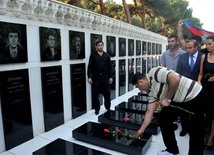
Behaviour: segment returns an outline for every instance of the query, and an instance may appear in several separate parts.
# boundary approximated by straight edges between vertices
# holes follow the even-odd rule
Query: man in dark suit
[[[192,39],[191,39],[186,42],[186,51],[188,52],[181,55],[180,56],[178,61],[177,68],[176,72],[183,76],[184,76],[193,80],[197,81],[198,76],[200,69],[200,59],[203,53],[199,52],[197,49],[198,45],[196,40]],[[181,122],[182,130],[180,133],[180,136],[185,136],[188,131],[189,117],[189,115],[185,112],[181,114],[180,118]]]

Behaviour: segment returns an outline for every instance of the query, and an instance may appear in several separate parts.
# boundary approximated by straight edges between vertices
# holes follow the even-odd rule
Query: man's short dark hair
[[[103,41],[99,40],[98,41],[97,40],[95,44],[96,46],[100,43],[104,44]]]
[[[189,39],[191,39],[196,40],[199,45],[202,41],[202,38],[199,36],[194,36]]]
[[[167,37],[169,38],[167,39],[175,38],[177,41],[178,39],[177,35],[171,35]]]
[[[134,85],[138,83],[138,81],[146,78],[146,75],[141,73],[137,73],[133,75],[135,76],[132,77],[132,84]]]

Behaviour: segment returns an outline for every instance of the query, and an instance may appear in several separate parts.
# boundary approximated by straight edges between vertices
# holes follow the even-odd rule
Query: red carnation
[[[117,133],[121,133],[121,130],[119,129],[116,130]]]
[[[105,128],[104,131],[105,132],[107,132],[108,134],[109,130]]]
[[[125,119],[126,122],[130,122],[132,120],[129,118],[125,118]]]

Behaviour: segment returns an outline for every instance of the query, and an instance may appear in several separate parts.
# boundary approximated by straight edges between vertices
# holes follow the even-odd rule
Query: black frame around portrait
[[[27,42],[27,38],[26,25],[21,24],[17,24],[4,22],[0,22],[0,28],[1,26],[0,35],[0,64],[17,63],[23,63],[28,62]],[[10,50],[10,46],[17,46],[17,51],[15,50]],[[17,35],[15,39],[14,33],[18,34],[18,39],[16,43],[14,43],[15,40],[16,42]],[[10,38],[9,36],[10,33],[12,33],[12,35]],[[10,41],[10,39],[9,38],[13,39]],[[12,53],[16,53],[17,54],[12,54]],[[13,36],[13,38],[12,37]]]
[[[111,57],[117,56],[116,55],[116,37],[111,36],[107,36],[106,38],[107,42],[107,52],[110,56]]]
[[[69,31],[69,50],[70,58],[71,60],[76,59],[84,59],[85,57],[85,33],[83,32],[73,31]],[[77,52],[78,49],[76,48],[79,48],[79,52]],[[77,46],[79,47],[76,47]]]
[[[57,61],[61,60],[61,38],[60,29],[44,27],[39,27],[40,47],[40,51],[41,61]],[[48,41],[47,41],[49,36],[53,36],[55,39],[55,47],[54,45],[55,56],[52,56],[50,48],[48,48]]]

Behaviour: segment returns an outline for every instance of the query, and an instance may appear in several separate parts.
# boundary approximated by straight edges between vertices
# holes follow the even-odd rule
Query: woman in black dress
[[[211,125],[210,134],[208,138],[207,143],[205,147],[205,149],[209,150],[212,149],[214,137],[214,36],[210,36],[205,40],[206,44],[208,53],[202,55],[201,59],[200,68],[200,72],[198,78],[198,82],[202,84],[204,91],[204,98],[206,102],[205,107],[205,109],[206,117],[210,117],[211,121]]]

